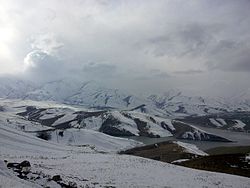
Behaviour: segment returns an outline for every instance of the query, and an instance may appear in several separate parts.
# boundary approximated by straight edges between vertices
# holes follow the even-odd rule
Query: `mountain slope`
[[[109,109],[130,110],[132,109],[136,111],[167,117],[168,116],[174,117],[196,115],[205,115],[219,113],[225,113],[237,111],[250,111],[250,98],[249,91],[243,92],[231,99],[221,98],[211,98],[199,96],[192,96],[186,95],[180,90],[170,90],[164,93],[147,96],[137,96],[128,92],[101,86],[95,81],[82,82],[68,79],[57,80],[40,84],[36,84],[20,80],[5,78],[0,78],[0,97],[12,99],[21,99],[41,101],[52,101],[74,105],[78,105],[99,109]]]
[[[230,141],[218,136],[206,132],[190,124],[168,118],[159,117],[154,115],[128,110],[97,110],[73,107],[66,105],[55,104],[55,103],[27,101],[23,100],[19,101],[7,100],[0,100],[0,107],[1,105],[3,110],[0,114],[0,117],[5,117],[5,121],[11,126],[18,129],[29,132],[52,132],[55,130],[72,130],[72,128],[83,129],[89,129],[105,133],[114,136],[135,136],[158,137],[166,137],[173,136],[178,138],[195,140],[220,141]],[[66,134],[79,134],[75,132],[70,131]],[[67,138],[69,142],[71,137]]]
[[[208,172],[181,167],[169,164],[147,159],[124,155],[110,154],[102,154],[94,151],[87,147],[83,148],[69,146],[65,146],[58,144],[52,144],[29,135],[0,125],[1,130],[0,133],[0,158],[4,159],[11,162],[20,162],[25,159],[31,163],[31,169],[29,173],[29,177],[35,177],[25,180],[35,184],[43,186],[53,183],[54,187],[59,185],[54,181],[48,181],[48,176],[52,177],[59,174],[65,184],[73,181],[77,186],[88,186],[103,187],[107,186],[120,187],[143,187],[147,186],[154,187],[162,187],[166,186],[173,187],[220,187],[234,187],[245,188],[250,186],[250,179],[242,177],[218,173]],[[3,174],[0,174],[1,180],[0,185],[5,188],[9,180],[13,179],[18,186],[22,186],[23,180],[15,180],[14,177],[2,178]],[[6,170],[6,168],[2,168],[3,162],[1,162],[0,170]],[[35,178],[39,175],[39,179]]]

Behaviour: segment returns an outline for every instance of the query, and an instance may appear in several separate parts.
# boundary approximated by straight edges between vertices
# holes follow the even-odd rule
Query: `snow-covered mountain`
[[[55,143],[36,138],[35,136],[11,128],[6,125],[0,124],[0,186],[4,188],[15,187],[15,188],[48,187],[58,188],[65,187],[129,187],[185,187],[189,188],[198,187],[209,187],[214,188],[219,187],[223,187],[227,188],[232,187],[246,188],[250,186],[250,182],[249,178],[221,173],[211,172],[182,167],[171,164],[139,157],[126,155],[120,155],[113,153],[105,153],[93,150],[88,146],[84,146],[80,147],[63,145],[62,143]],[[25,167],[21,167],[21,162],[26,163]],[[189,152],[193,152],[193,148],[188,147]],[[184,149],[188,146],[184,144]]]
[[[19,79],[11,78],[7,78],[3,77],[1,78],[0,79],[0,97],[3,98],[14,98],[19,99],[17,98],[22,98],[28,93],[35,89],[36,87],[33,83],[26,81],[24,81]]]
[[[196,127],[183,122],[161,117],[154,115],[131,110],[97,110],[72,107],[68,105],[63,105],[45,102],[38,102],[23,100],[15,101],[17,100],[4,100],[0,100],[0,104],[2,111],[0,115],[5,117],[5,121],[7,122],[15,128],[23,130],[27,132],[41,133],[46,132],[51,135],[58,135],[57,130],[60,131],[68,137],[65,142],[72,141],[71,144],[79,143],[72,138],[80,136],[80,129],[92,130],[114,136],[132,136],[157,137],[173,137],[191,140],[222,141],[230,141],[223,138],[204,131]],[[72,131],[72,129],[79,129],[79,133]],[[76,135],[70,137],[69,135]],[[98,135],[95,136],[97,139]]]
[[[134,156],[116,154],[115,152],[140,145],[142,144],[129,139],[110,136],[99,131],[101,127],[107,127],[126,132],[130,132],[136,135],[143,133],[165,136],[170,136],[174,134],[181,122],[173,122],[172,120],[151,115],[135,111],[108,110],[96,111],[83,108],[78,108],[67,105],[50,102],[40,102],[25,100],[15,100],[1,99],[0,104],[1,108],[0,117],[0,184],[3,188],[12,187],[88,187],[160,187],[168,186],[175,187],[218,187],[218,181],[220,186],[227,187],[249,187],[250,183],[249,178],[219,173],[202,171],[178,166],[157,161]],[[197,156],[206,154],[193,145],[177,141],[174,143],[182,152]],[[193,126],[181,126],[187,131],[184,135],[196,137],[208,137],[207,133]],[[50,137],[48,141],[37,138],[39,133],[49,133]],[[28,167],[20,167],[22,160],[31,165]],[[169,174],[163,178],[162,174]]]
[[[238,111],[250,111],[250,96],[247,91],[232,99],[218,98],[211,98],[199,96],[191,96],[185,95],[181,90],[170,90],[162,94],[153,94],[145,97],[143,96],[137,96],[128,92],[110,88],[104,87],[94,81],[82,82],[66,79],[53,81],[40,84],[36,84],[21,80],[2,78],[0,80],[0,98],[19,99],[26,99],[38,101],[54,101],[67,104],[84,106],[89,108],[102,109],[136,110],[137,111],[167,117],[165,116],[170,116],[174,117],[178,116],[201,115]]]

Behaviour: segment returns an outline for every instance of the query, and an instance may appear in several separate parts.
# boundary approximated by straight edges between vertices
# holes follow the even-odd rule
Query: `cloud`
[[[107,64],[103,63],[105,64],[91,62],[85,65],[84,66],[82,70],[84,75],[88,77],[88,78],[93,80],[95,77],[102,78],[112,78],[116,73],[116,67],[115,65]]]
[[[35,35],[30,38],[31,48],[35,50],[37,49],[42,51],[48,54],[55,54],[58,50],[64,46],[64,44],[56,39],[55,35],[50,33],[47,33],[43,34]]]
[[[195,74],[200,74],[204,72],[205,71],[199,70],[194,70],[190,69],[192,70],[178,71],[173,72],[176,74],[192,75]]]
[[[153,69],[149,71],[149,76],[150,74],[151,78],[163,78],[161,79],[165,78],[169,78],[170,76],[168,73],[157,69]]]
[[[215,47],[215,48],[211,50],[210,54],[211,56],[210,61],[206,63],[208,69],[213,70],[217,69],[229,72],[249,72],[250,70],[250,57],[249,53],[248,53],[250,49],[249,42],[247,41],[237,42],[229,40],[227,41],[222,40]]]
[[[169,78],[170,77],[171,77],[169,73],[156,69],[153,69],[149,70],[146,71],[145,69],[143,72],[135,72],[135,76],[132,76],[132,79],[143,81],[143,80],[149,82],[149,80],[155,80],[153,81],[161,80],[165,80]]]
[[[218,25],[205,25],[194,23],[191,23],[183,25],[178,25],[171,31],[169,31],[163,35],[149,40],[149,45],[152,45],[153,50],[153,54],[156,56],[172,56],[176,57],[189,56],[200,56],[207,49],[210,44],[214,40],[211,31],[218,27]]]
[[[154,86],[154,90],[158,87],[163,90],[169,87],[184,87],[197,88],[201,90],[206,89],[204,84],[200,82],[194,86],[190,86],[198,79],[206,82],[208,72],[215,75],[216,83],[224,83],[224,78],[234,78],[236,83],[242,87],[250,87],[238,77],[239,73],[245,73],[250,71],[249,63],[250,25],[249,1],[238,1],[230,0],[212,1],[206,0],[202,1],[162,0],[153,1],[97,0],[72,1],[50,0],[37,1],[29,0],[2,0],[0,10],[0,59],[1,73],[12,73],[19,74],[25,68],[23,75],[32,80],[45,80],[63,77],[73,77],[80,80],[86,79],[93,79],[112,84],[116,87],[125,87],[131,89],[149,90]],[[137,80],[137,85],[133,80]]]
[[[25,78],[32,78],[32,81],[37,81],[41,82],[53,80],[65,77],[65,73],[67,72],[63,64],[56,57],[39,50],[35,50],[27,54],[27,55],[24,60],[25,66]]]

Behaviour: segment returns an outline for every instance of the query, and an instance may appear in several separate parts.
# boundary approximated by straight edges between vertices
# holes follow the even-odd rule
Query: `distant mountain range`
[[[147,96],[137,96],[128,92],[104,87],[94,81],[82,82],[77,82],[72,80],[66,79],[59,80],[48,82],[41,84],[36,84],[27,81],[10,78],[0,78],[0,97],[8,99],[20,99],[40,101],[54,101],[67,104],[84,106],[89,108],[104,109],[135,110],[164,117],[175,117],[195,115],[204,115],[229,112],[244,111],[250,111],[250,95],[248,90],[244,93],[240,93],[238,96],[228,99],[222,97],[218,98],[209,98],[201,96],[188,96],[179,90],[170,90],[160,94],[154,94]]]
[[[224,138],[207,132],[195,126],[176,119],[164,118],[153,115],[132,110],[90,110],[85,108],[73,107],[70,105],[58,104],[51,102],[39,102],[28,100],[20,100],[0,99],[0,118],[5,119],[2,121],[17,129],[31,133],[42,133],[47,132],[50,134],[55,131],[60,131],[74,129],[84,129],[99,132],[118,137],[129,136],[140,136],[156,138],[163,137],[174,137],[178,139],[184,139],[201,141],[214,141],[229,142],[230,140]]]

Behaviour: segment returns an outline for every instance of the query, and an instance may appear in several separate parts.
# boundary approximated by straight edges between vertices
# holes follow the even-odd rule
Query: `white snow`
[[[243,177],[219,173],[209,172],[187,168],[139,157],[124,155],[120,155],[113,153],[101,153],[97,150],[93,150],[92,147],[84,146],[80,147],[74,146],[66,146],[61,144],[45,141],[37,138],[31,135],[12,128],[7,125],[0,124],[0,159],[12,162],[20,162],[24,160],[29,160],[32,166],[30,171],[35,172],[41,172],[44,174],[53,176],[59,174],[66,181],[71,181],[76,182],[78,186],[88,186],[92,187],[96,183],[95,187],[113,186],[122,188],[129,187],[183,187],[187,188],[202,187],[222,187],[227,188],[231,187],[244,188],[250,187],[250,179]],[[13,187],[32,187],[32,185],[26,181],[18,179],[11,174],[5,179],[6,169],[2,163],[0,163],[0,187],[6,188]],[[92,137],[94,134],[93,143],[102,138],[104,140],[102,147],[108,146],[113,139],[110,137],[103,137],[103,135],[92,131],[86,131],[83,137]],[[196,148],[191,147],[184,144],[189,151],[199,153]],[[77,130],[71,129],[68,135],[70,135],[71,130],[78,138]],[[123,139],[120,140],[123,147]],[[81,181],[86,178],[88,181]],[[84,140],[85,138],[79,137]]]
[[[111,114],[113,117],[119,121],[120,121],[120,125],[119,123],[118,127],[120,129],[126,130],[137,136],[139,136],[139,131],[137,127],[137,124],[132,120],[126,117],[119,112],[117,111],[112,111]]]
[[[62,118],[60,118],[56,121],[53,123],[53,126],[63,123],[71,121],[75,119],[77,115],[78,114],[67,113],[69,114],[65,114]]]
[[[168,130],[164,129],[160,126],[156,124],[151,122],[147,122],[147,126],[149,127],[146,127],[150,130],[147,132],[152,133],[155,135],[157,135],[161,137],[167,137],[172,136],[172,132],[171,134]]]
[[[184,124],[194,129],[195,130],[196,130],[202,133],[206,133],[209,134],[209,133],[191,124],[182,122],[183,121],[176,120],[172,120],[175,122]]]
[[[163,121],[166,125],[167,125],[170,130],[174,131],[175,129],[175,128],[172,123],[172,119],[165,118],[154,116],[153,117],[156,121],[159,126]]]
[[[73,80],[68,78],[48,82],[41,84],[37,84],[21,80],[6,78],[2,77],[0,80],[0,97],[12,99],[27,99],[41,101],[55,101],[63,103],[79,105],[84,105],[94,107],[112,107],[120,109],[131,109],[144,104],[147,113],[151,113],[155,115],[176,116],[199,115],[203,115],[222,112],[225,110],[232,111],[236,110],[245,111],[249,111],[250,97],[249,93],[250,89],[232,98],[223,98],[219,97],[215,98],[211,98],[203,96],[193,96],[178,90],[169,88],[168,91],[161,94],[156,94],[148,96],[137,96],[128,92],[113,88],[106,88],[94,81],[84,82]],[[184,112],[178,112],[181,106]]]
[[[184,162],[189,160],[191,159],[177,159],[179,160],[172,161],[171,164],[174,164]]]
[[[182,134],[182,138],[187,139],[193,138],[191,139],[193,140],[202,140],[202,138],[206,138],[209,139],[209,135],[208,135],[205,133],[198,130],[193,129],[195,130],[191,131],[188,131]]]
[[[58,144],[53,144],[14,130],[8,129],[1,129],[0,134],[0,158],[11,161],[20,162],[24,160],[29,160],[32,166],[31,171],[36,172],[41,172],[50,176],[60,174],[63,179],[67,181],[72,181],[76,182],[78,186],[93,186],[93,183],[97,182],[96,187],[114,186],[123,188],[128,187],[183,187],[187,188],[202,187],[209,187],[213,188],[218,187],[230,188],[228,187],[246,188],[250,186],[250,179],[243,177],[219,173],[209,172],[182,167],[157,161],[133,156],[112,154],[101,154],[85,147],[79,147],[61,146]],[[1,180],[0,185],[4,188],[10,187],[12,182],[19,187],[30,187],[28,186],[23,186],[23,181],[18,180],[13,177],[9,178],[2,178],[2,173],[0,174]],[[89,181],[81,181],[86,178]]]
[[[75,120],[77,116],[76,111],[80,111],[82,109],[72,108],[67,106],[46,102],[35,102],[32,105],[31,101],[27,101],[27,105],[23,102],[14,100],[0,100],[0,104],[3,104],[7,109],[4,116],[10,116],[8,117],[17,116],[13,118],[18,125],[17,120],[18,118],[20,123],[22,118],[22,124],[28,123],[25,126],[25,131],[33,131],[40,130],[51,129],[51,127],[43,126],[39,123],[28,121],[20,116],[13,115],[19,112],[25,112],[27,106],[35,106],[39,111],[42,107],[43,111],[39,112],[39,119],[43,120],[57,117],[58,119],[51,126],[55,126],[62,123],[73,121],[70,124],[71,126],[76,128],[81,127],[98,131],[105,120],[109,117],[116,119],[120,122],[116,127],[121,130],[129,131],[134,135],[139,136],[139,131],[137,125],[133,119],[138,118],[142,121],[146,123],[146,128],[148,133],[162,137],[173,136],[169,131],[170,130],[174,131],[175,129],[171,122],[172,120],[137,112],[125,111],[119,111],[115,110],[111,111],[95,116],[93,116],[83,119],[81,123]],[[125,114],[130,114],[131,118],[126,117]],[[37,124],[37,126],[30,126],[30,124]],[[162,123],[164,123],[165,128],[162,127]],[[154,118],[155,122],[152,121]],[[18,108],[15,107],[18,106]]]
[[[182,138],[187,139],[193,138],[191,139],[193,140],[202,140],[202,138],[210,139],[209,138],[209,134],[211,133],[208,133],[208,132],[201,129],[195,126],[188,123],[185,123],[178,120],[173,120],[173,121],[184,124],[190,127],[191,128],[193,129],[189,131],[186,131],[186,132],[182,134]]]
[[[150,115],[137,112],[130,112],[129,115],[133,118],[135,119],[136,118],[146,123],[147,123],[147,132],[151,133],[155,135],[157,135],[161,137],[167,137],[172,136],[172,133],[165,129],[161,126],[161,122],[162,122],[166,123],[168,127],[172,130],[175,130],[171,122],[171,120],[158,117],[154,116],[150,116]],[[155,123],[150,120],[150,118],[152,118],[156,121]]]
[[[219,128],[224,126],[224,124],[220,122],[223,122],[221,120],[217,121],[215,121],[219,119],[214,120],[216,119],[213,118],[209,118],[210,122],[217,127],[219,127]]]
[[[88,145],[92,148],[94,148],[98,151],[109,152],[116,152],[118,151],[127,149],[138,146],[138,145],[142,145],[142,143],[129,139],[110,136],[106,134],[92,130],[84,129],[77,129],[71,128],[73,129],[68,129],[63,131],[57,130],[52,132],[51,135],[51,141],[56,142],[62,144],[78,146]],[[59,132],[63,132],[63,136],[60,136]]]
[[[119,112],[117,111],[112,111],[111,113],[115,118],[121,122],[132,125],[136,126],[136,123],[132,120],[126,117]]]
[[[208,155],[208,154],[201,150],[195,145],[191,144],[178,141],[173,142],[185,148],[186,150],[186,152],[198,155],[204,156]]]
[[[221,118],[220,118],[215,119],[219,122],[220,122],[220,124],[224,125],[222,126],[227,125],[226,121],[225,120]]]
[[[247,125],[240,120],[233,120],[235,121],[235,125],[231,126],[234,128],[239,129],[245,129],[243,128]]]
[[[82,121],[82,122],[85,126],[86,129],[100,130],[99,129],[101,126],[103,122],[103,118],[100,116],[94,117],[96,116],[92,116],[92,117],[87,118]]]
[[[5,126],[11,127],[15,129],[30,132],[28,131],[32,131],[47,130],[52,128],[45,126],[44,126],[39,123],[30,121],[28,121],[19,116],[16,115],[12,113],[7,112],[4,112],[0,113],[0,123],[3,125],[7,125]]]
[[[42,188],[38,185],[36,185],[26,181],[22,180],[17,177],[8,169],[7,168],[5,163],[1,160],[0,161],[0,187],[3,188]]]
[[[246,155],[245,159],[248,161],[250,161],[250,154]]]
[[[57,114],[43,114],[39,119],[43,120],[48,119],[50,119],[56,117]]]

